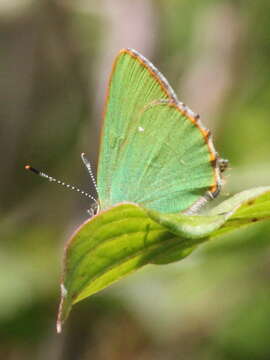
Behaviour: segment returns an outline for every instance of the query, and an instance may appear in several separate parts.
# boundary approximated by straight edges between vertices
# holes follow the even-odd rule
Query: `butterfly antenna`
[[[94,176],[93,173],[90,161],[88,159],[85,154],[86,153],[81,153],[81,158],[91,178],[93,184],[95,188],[97,194],[99,194],[99,192],[97,184]]]
[[[25,169],[32,172],[37,175],[46,179],[50,181],[50,182],[54,182],[67,188],[77,192],[89,198],[95,202],[98,207],[98,203],[97,201],[93,196],[86,192],[73,185],[67,184],[66,183],[62,181],[52,177],[47,174],[36,169],[29,165],[27,165],[26,164]]]

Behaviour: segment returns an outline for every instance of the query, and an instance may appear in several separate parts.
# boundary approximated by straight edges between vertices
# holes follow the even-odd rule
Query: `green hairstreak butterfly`
[[[213,146],[210,131],[203,126],[198,115],[193,112],[185,105],[178,100],[176,95],[166,79],[146,58],[136,51],[131,49],[123,49],[119,53],[114,62],[109,84],[105,108],[103,131],[99,158],[97,182],[100,208],[105,209],[111,206],[125,201],[134,202],[151,209],[166,213],[172,213],[184,210],[193,212],[200,208],[208,199],[215,198],[220,191],[222,182],[221,173],[226,167],[227,161],[220,158]]]
[[[93,176],[90,163],[83,153],[82,159],[88,170],[98,193],[98,201],[91,195],[77,188],[54,178],[28,165],[25,168],[47,179],[79,192],[93,200],[95,204],[91,211],[91,215],[121,202],[133,202],[145,207],[165,213],[173,213],[183,211],[187,213],[195,213],[207,201],[214,198],[219,194],[222,184],[221,173],[226,169],[228,162],[220,158],[213,145],[210,131],[203,126],[198,115],[177,99],[176,95],[164,76],[156,69],[154,65],[138,52],[132,49],[123,49],[119,53],[114,62],[109,84],[105,108],[103,129],[98,166],[97,186]]]

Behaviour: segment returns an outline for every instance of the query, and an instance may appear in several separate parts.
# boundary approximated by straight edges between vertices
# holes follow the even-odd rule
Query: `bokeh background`
[[[62,335],[56,335],[55,322],[59,296],[59,283],[64,243],[75,228],[87,218],[88,200],[24,171],[24,165],[30,163],[54,176],[92,191],[90,180],[80,160],[80,152],[85,151],[96,169],[99,138],[106,85],[114,56],[122,47],[132,47],[144,54],[165,74],[182,101],[201,114],[205,124],[212,130],[218,152],[231,162],[226,174],[224,189],[219,201],[237,192],[252,187],[270,184],[270,0],[248,0],[113,0],[0,0],[1,77],[0,136],[1,170],[0,185],[0,358],[8,360],[41,360],[45,359],[74,360],[100,359],[185,360],[270,359],[270,222],[257,224],[203,246],[184,261],[166,266],[150,266],[75,306]]]

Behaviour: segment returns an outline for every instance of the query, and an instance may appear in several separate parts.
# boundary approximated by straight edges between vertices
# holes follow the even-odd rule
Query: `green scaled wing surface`
[[[121,202],[127,201],[134,202],[151,209],[166,213],[178,212],[189,208],[205,196],[214,197],[220,190],[220,172],[218,158],[213,146],[209,131],[202,126],[198,115],[194,114],[188,107],[179,102],[174,92],[163,75],[146,59],[135,50],[123,49],[115,60],[109,84],[105,113],[103,133],[98,169],[98,183],[100,207],[104,209]]]

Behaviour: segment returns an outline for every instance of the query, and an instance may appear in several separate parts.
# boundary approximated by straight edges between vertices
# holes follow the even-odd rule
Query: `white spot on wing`
[[[144,132],[144,128],[140,126],[138,128],[139,133],[140,132]]]

